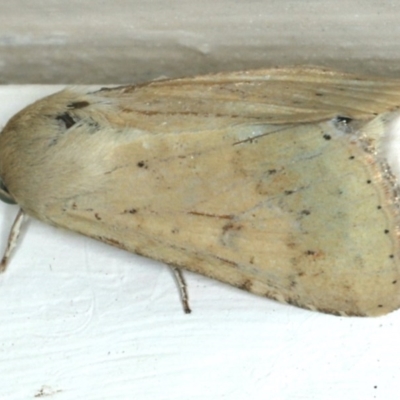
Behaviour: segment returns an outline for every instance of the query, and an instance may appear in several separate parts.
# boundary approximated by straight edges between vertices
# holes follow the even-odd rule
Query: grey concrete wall
[[[229,0],[149,0],[145,1],[111,0],[20,0],[4,1],[0,5],[0,83],[125,83],[146,80],[162,76],[181,76],[215,71],[245,69],[280,65],[303,64],[320,65],[350,71],[400,77],[400,2],[396,0],[388,1],[366,0],[266,0],[233,1]]]

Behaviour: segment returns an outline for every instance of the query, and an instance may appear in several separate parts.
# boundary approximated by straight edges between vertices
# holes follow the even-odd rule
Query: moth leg
[[[15,219],[11,229],[9,235],[6,248],[2,259],[0,263],[0,272],[4,272],[6,268],[10,258],[17,244],[18,239],[20,235],[21,227],[24,220],[25,215],[24,210],[20,209]]]
[[[171,265],[169,265],[174,275],[179,290],[182,303],[184,311],[186,314],[191,313],[191,309],[190,309],[187,290],[187,286],[184,278],[181,269],[175,266]]]

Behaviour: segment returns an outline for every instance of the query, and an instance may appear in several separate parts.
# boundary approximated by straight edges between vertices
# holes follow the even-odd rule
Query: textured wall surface
[[[400,3],[396,1],[326,0],[299,1],[295,0],[245,1],[219,0],[205,0],[198,2],[187,0],[169,0],[132,1],[122,0],[88,1],[74,0],[67,1],[53,0],[31,1],[27,0],[17,0],[0,5],[0,83],[124,83],[147,80],[161,76],[180,76],[214,71],[242,69],[291,64],[317,64],[352,71],[396,76],[400,74],[400,26],[399,22]]]

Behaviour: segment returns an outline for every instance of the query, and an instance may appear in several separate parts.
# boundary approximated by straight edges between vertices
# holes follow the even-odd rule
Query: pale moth
[[[400,307],[399,188],[400,80],[362,77],[314,68],[291,68],[248,71],[151,82],[147,84],[97,90],[69,88],[30,105],[11,119],[0,134],[0,172],[3,200],[19,204],[21,210],[13,227],[2,265],[5,269],[24,214],[53,225],[75,231],[120,248],[208,276],[259,295],[309,309],[340,315],[373,316],[387,313]]]

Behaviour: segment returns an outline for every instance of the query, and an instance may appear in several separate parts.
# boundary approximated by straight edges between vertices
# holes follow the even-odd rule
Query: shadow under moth
[[[377,316],[400,307],[399,193],[397,179],[399,175],[400,80],[362,77],[315,68],[272,69],[216,74],[183,79],[162,80],[140,85],[98,89],[69,88],[34,103],[13,117],[0,134],[0,155],[1,199],[18,204],[21,210],[12,229],[2,265],[4,271],[16,240],[24,214],[55,226],[75,231],[128,251],[196,272],[259,295],[305,308],[340,315]]]

